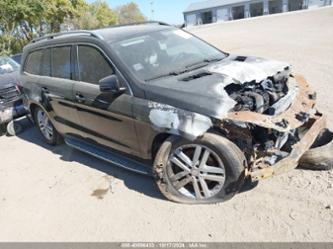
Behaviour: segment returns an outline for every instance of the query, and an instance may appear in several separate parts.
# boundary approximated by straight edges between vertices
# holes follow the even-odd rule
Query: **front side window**
[[[170,30],[157,31],[127,39],[110,43],[111,46],[116,52],[118,56],[128,68],[131,71],[140,79],[144,81],[148,81],[162,76],[175,75],[200,65],[225,58],[226,54],[188,33],[178,29],[168,29]]]
[[[54,77],[66,79],[71,79],[71,47],[69,46],[65,46],[63,47],[58,47],[52,48],[52,76]]]
[[[113,74],[114,73],[110,65],[106,59],[100,51],[93,47],[80,45],[78,48],[78,64],[79,70],[80,80],[86,82],[96,84],[102,79]]]
[[[25,71],[31,74],[38,75],[39,75],[40,71],[40,67],[42,59],[43,51],[41,50],[37,50],[39,51],[35,51],[29,54],[25,67]]]

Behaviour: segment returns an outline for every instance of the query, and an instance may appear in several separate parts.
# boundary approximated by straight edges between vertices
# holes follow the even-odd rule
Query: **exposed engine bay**
[[[241,85],[239,84],[230,84],[224,88],[228,94],[231,98],[237,102],[234,108],[234,111],[252,111],[265,114],[271,115],[275,115],[275,110],[272,106],[280,99],[286,95],[288,91],[287,81],[288,81],[287,77],[283,77],[279,78],[270,77],[258,83],[254,81],[245,83]]]
[[[254,112],[266,115],[274,116],[288,108],[292,101],[287,104],[285,100],[290,93],[288,85],[289,75],[289,67],[286,67],[284,73],[279,72],[274,76],[269,77],[259,82],[255,80],[241,84],[231,83],[224,88],[227,93],[236,103],[232,111],[237,112]],[[264,127],[257,126],[250,123],[236,123],[237,129],[227,128],[230,130],[229,137],[232,133],[232,139],[240,147],[251,162],[256,162],[258,159],[269,165],[273,165],[279,160],[288,155],[292,149],[292,145],[300,140],[298,129],[293,129],[287,132],[280,132],[273,129],[268,129]],[[283,110],[278,110],[279,102],[284,102]],[[282,125],[287,125],[287,123]]]
[[[280,76],[282,77],[270,77],[258,83],[254,81],[241,84],[230,84],[225,87],[226,91],[231,98],[237,102],[233,109],[232,117],[240,121],[230,120],[222,123],[221,128],[226,131],[226,136],[240,147],[248,161],[250,172],[261,172],[267,170],[272,174],[274,167],[281,161],[283,164],[283,159],[290,163],[294,148],[300,145],[306,133],[308,139],[315,139],[308,134],[311,127],[317,120],[321,119],[321,114],[316,112],[314,108],[315,93],[308,89],[306,82],[302,82],[302,78],[296,78],[301,83],[300,88],[294,83],[294,77]],[[284,131],[274,129],[273,124],[286,130]],[[304,106],[304,111],[300,110],[298,106]],[[240,114],[243,118],[238,118]],[[259,178],[264,176],[260,174]]]

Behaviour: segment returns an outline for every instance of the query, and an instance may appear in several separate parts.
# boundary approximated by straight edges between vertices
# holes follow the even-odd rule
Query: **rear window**
[[[33,74],[38,75],[40,72],[40,68],[43,52],[42,54],[42,50],[38,50],[38,51],[33,52],[29,54],[25,67],[25,71],[31,74]]]
[[[60,47],[52,48],[52,76],[54,77],[66,79],[71,79],[71,47],[69,46],[63,46],[65,47]]]

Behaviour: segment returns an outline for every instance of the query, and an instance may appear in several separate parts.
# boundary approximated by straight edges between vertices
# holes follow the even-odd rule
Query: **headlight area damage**
[[[229,112],[220,125],[226,136],[240,147],[244,153],[248,161],[249,166],[247,174],[254,180],[256,180],[280,174],[297,167],[299,161],[304,153],[309,149],[316,139],[318,135],[326,126],[326,118],[314,108],[316,95],[310,88],[305,79],[301,76],[296,75],[289,77],[288,81],[283,80],[286,85],[282,88],[288,88],[286,92],[277,92],[277,94],[285,95],[271,105],[265,104],[264,95],[269,95],[269,91],[264,93],[256,103],[263,104],[260,106],[257,104],[253,107],[250,100],[244,104],[244,98],[240,99],[235,107],[237,111]],[[256,112],[252,112],[250,108],[256,108]]]
[[[259,82],[253,81],[237,84],[233,83],[224,85],[224,89],[228,95],[224,101],[228,104],[229,110],[222,114],[220,118],[210,118],[204,115],[182,110],[168,105],[150,102],[149,107],[149,120],[157,130],[187,137],[191,140],[195,140],[209,130],[216,129],[225,137],[234,143],[243,151],[248,163],[246,174],[254,180],[258,180],[280,174],[297,167],[299,161],[304,153],[309,150],[319,134],[326,126],[326,118],[315,109],[316,94],[312,91],[304,78],[298,75],[289,75],[289,67],[283,73],[279,73],[273,77],[269,77]],[[234,104],[230,111],[230,103]]]

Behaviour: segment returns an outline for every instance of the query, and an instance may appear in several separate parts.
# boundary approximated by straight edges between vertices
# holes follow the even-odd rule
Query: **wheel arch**
[[[31,102],[29,105],[29,109],[31,116],[32,120],[36,123],[35,116],[35,112],[36,108],[41,107],[40,105],[34,102]]]
[[[29,110],[33,121],[36,122],[34,114],[36,108],[40,108],[44,110],[43,111],[49,116],[50,119],[50,115],[49,113],[44,106],[40,103],[33,101],[29,103]]]
[[[173,134],[165,132],[161,132],[161,133],[156,134],[151,144],[151,156],[152,160],[154,160],[157,153],[160,147],[164,142],[165,141],[171,136],[176,136]]]
[[[160,147],[163,143],[165,141],[171,136],[178,137],[181,135],[171,133],[169,132],[161,132],[159,133],[158,133],[153,137],[150,150],[151,152],[151,159],[154,160],[157,153]],[[222,136],[224,136],[224,134],[216,127],[211,127],[207,132]]]

